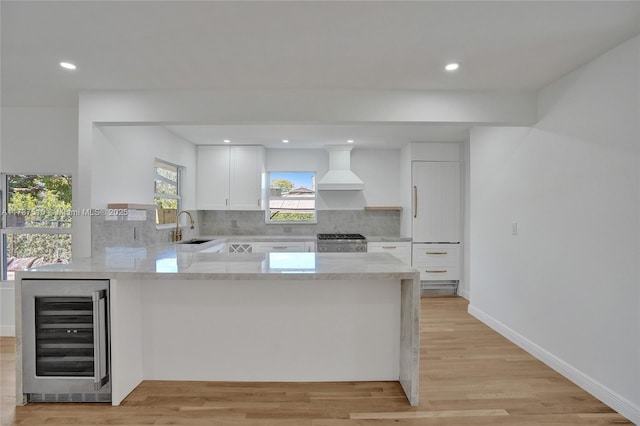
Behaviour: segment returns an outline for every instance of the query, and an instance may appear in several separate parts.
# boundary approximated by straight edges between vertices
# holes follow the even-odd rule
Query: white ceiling
[[[259,88],[478,90],[539,89],[640,32],[640,1],[525,1],[497,2],[475,1],[291,1],[287,2],[257,1],[1,1],[1,93],[3,106],[75,106],[79,90]],[[390,144],[413,135],[421,126],[379,126],[306,126],[286,129],[313,144],[326,131],[325,138],[377,139],[375,143]],[[202,126],[171,129],[196,142],[225,138],[258,142],[267,135],[278,135],[277,126]],[[464,129],[457,127],[423,126],[421,136],[454,141]],[[456,60],[463,65],[456,73],[443,72],[444,63]],[[62,60],[75,62],[79,69],[69,73],[57,65]]]

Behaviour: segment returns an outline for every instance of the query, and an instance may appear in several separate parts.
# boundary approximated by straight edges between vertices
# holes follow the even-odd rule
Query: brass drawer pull
[[[426,254],[429,255],[445,255],[449,253],[446,251],[427,251]]]
[[[427,270],[424,272],[431,273],[445,273],[449,271],[445,270]]]

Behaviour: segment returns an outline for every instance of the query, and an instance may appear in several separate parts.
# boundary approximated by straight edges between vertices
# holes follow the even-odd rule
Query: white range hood
[[[324,146],[329,153],[329,171],[318,181],[317,186],[317,190],[364,190],[365,185],[363,181],[351,171],[350,164],[350,156],[351,146],[346,146],[337,145],[333,146]]]

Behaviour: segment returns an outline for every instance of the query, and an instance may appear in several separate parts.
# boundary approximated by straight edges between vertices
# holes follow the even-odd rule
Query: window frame
[[[159,207],[156,203],[156,199],[172,199],[177,201],[176,214],[180,212],[182,207],[183,179],[185,167],[180,165],[163,160],[159,158],[154,158],[153,199],[153,204]],[[159,164],[173,168],[176,170],[176,179],[175,186],[173,181],[157,173],[156,168],[157,170]],[[167,194],[155,192],[155,184],[158,180],[176,187],[176,194]],[[156,228],[171,227],[175,226],[176,222],[170,223],[156,223]]]
[[[312,174],[312,182],[315,183],[317,175],[317,172],[313,171],[282,171],[270,171],[266,172],[266,190],[265,198],[266,202],[265,211],[265,223],[268,225],[275,225],[279,224],[286,225],[312,225],[317,224],[318,216],[318,208],[317,204],[318,200],[317,192],[317,188],[311,188],[313,192],[313,197],[305,196],[294,196],[286,197],[285,199],[293,200],[300,199],[308,200],[312,199],[314,203],[313,213],[314,217],[312,221],[294,221],[290,220],[284,221],[275,221],[271,219],[271,203],[272,199],[283,199],[283,197],[273,197],[271,194],[271,185],[272,175],[277,174],[292,174],[296,173],[303,174]]]
[[[8,181],[10,176],[22,175],[25,176],[48,176],[61,175],[70,177],[73,194],[73,173],[63,172],[4,172],[0,174],[0,206],[3,214],[0,220],[0,279],[3,281],[14,281],[15,276],[13,280],[8,278],[7,255],[7,235],[41,235],[45,234],[54,235],[70,235],[73,242],[73,217],[77,215],[73,209],[73,195],[72,196],[71,225],[67,227],[8,227],[7,222],[9,203],[9,194]],[[73,244],[69,260],[71,262],[73,258]]]

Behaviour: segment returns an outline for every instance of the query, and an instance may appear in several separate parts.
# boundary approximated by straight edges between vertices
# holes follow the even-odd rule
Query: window
[[[267,223],[316,223],[316,196],[315,173],[311,172],[271,172],[268,179],[270,183],[268,191],[268,206],[266,219]]]
[[[71,262],[72,253],[72,217],[75,213],[72,209],[72,183],[71,176],[58,174],[46,175],[14,174],[3,175],[2,184],[5,196],[3,203],[2,256],[2,279],[14,280],[15,271],[47,264]]]
[[[182,167],[159,160],[155,160],[154,187],[154,202],[158,207],[156,219],[156,224],[167,224],[176,223],[177,219],[177,214],[181,206],[181,181]]]

